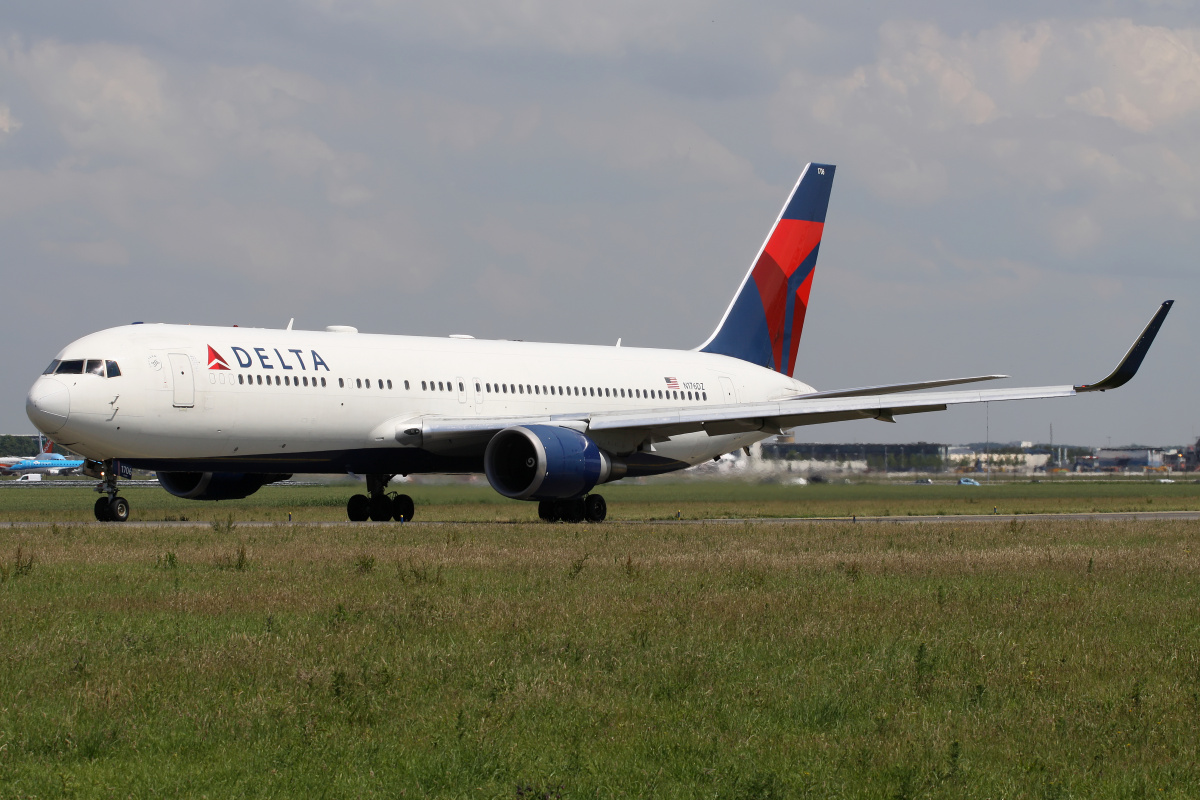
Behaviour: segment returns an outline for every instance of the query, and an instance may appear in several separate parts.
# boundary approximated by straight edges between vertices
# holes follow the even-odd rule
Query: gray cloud
[[[887,5],[793,10],[782,3],[743,10],[715,3],[450,2],[434,5],[338,0],[240,5],[218,2],[160,5],[118,0],[60,13],[38,6],[14,10],[0,36],[0,229],[6,245],[5,287],[19,308],[54,306],[65,322],[54,334],[16,328],[4,349],[8,374],[31,376],[73,335],[135,319],[254,325],[347,323],[373,331],[496,337],[690,347],[702,341],[721,314],[803,163],[816,159],[840,164],[800,358],[802,378],[823,387],[1002,370],[1034,383],[1092,380],[1109,367],[1162,298],[1181,301],[1138,383],[1102,398],[991,409],[994,438],[1038,438],[1053,420],[1058,439],[1175,442],[1191,436],[1189,344],[1197,339],[1186,307],[1195,299],[1200,150],[1193,135],[1200,112],[1200,37],[1186,9],[1168,4],[1066,4],[1050,19],[1033,5],[919,3],[901,17]],[[978,440],[983,416],[966,410],[890,425],[832,426],[809,433],[825,440]],[[0,428],[25,431],[20,378],[0,391]]]

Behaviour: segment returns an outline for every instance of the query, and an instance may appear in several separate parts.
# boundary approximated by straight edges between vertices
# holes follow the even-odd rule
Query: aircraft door
[[[194,406],[195,389],[191,359],[187,354],[179,353],[168,353],[172,375],[173,385],[173,406],[180,408],[190,408]]]
[[[458,388],[458,398],[461,405],[467,403],[467,391],[465,379],[460,376],[455,378]]]
[[[719,379],[723,392],[724,398],[724,402],[728,404],[733,404],[737,402],[736,394],[733,382],[730,378],[720,375]]]

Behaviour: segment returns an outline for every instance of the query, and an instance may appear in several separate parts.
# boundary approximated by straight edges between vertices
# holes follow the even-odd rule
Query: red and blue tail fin
[[[792,375],[805,317],[835,169],[833,165],[809,163],[805,168],[772,229],[715,332],[698,350],[705,352],[723,354],[773,369],[786,375]]]

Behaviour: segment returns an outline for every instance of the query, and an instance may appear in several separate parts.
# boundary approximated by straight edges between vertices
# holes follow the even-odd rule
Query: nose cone
[[[40,377],[27,394],[26,409],[27,415],[36,428],[47,435],[57,433],[66,422],[70,411],[70,397],[68,389],[64,384],[52,378]]]

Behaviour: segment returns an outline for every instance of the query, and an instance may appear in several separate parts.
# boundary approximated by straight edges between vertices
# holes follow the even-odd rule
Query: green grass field
[[[0,795],[6,797],[91,796],[290,797],[1030,797],[1195,797],[1200,786],[1200,523],[1055,521],[916,524],[484,524],[237,527],[239,520],[274,513],[256,494],[248,505],[218,504],[220,524],[191,527],[54,524],[0,528]],[[780,487],[683,485],[695,500],[659,487],[628,487],[630,514],[672,513],[733,515],[742,495],[753,508],[789,508]],[[798,487],[832,509],[886,504],[897,514],[954,499],[959,487],[875,487]],[[1189,485],[1145,485],[1124,495],[1108,487],[1052,501],[1160,507],[1195,502]],[[475,499],[474,488],[428,487],[426,498],[442,514],[514,520],[526,507]],[[92,498],[86,491],[36,489],[0,493],[5,520],[54,511],[10,507],[35,494],[67,505]],[[328,501],[344,489],[273,489],[298,510],[341,511]],[[146,515],[186,513],[200,504],[153,506],[146,490]],[[1023,486],[1021,503],[1052,502],[1041,485]],[[980,487],[987,503],[1006,487]]]
[[[1149,481],[1002,483],[973,487],[942,484],[927,486],[908,484],[828,484],[789,486],[732,481],[664,481],[643,485],[618,483],[599,487],[609,503],[610,520],[647,521],[674,518],[677,513],[688,519],[763,517],[828,517],[969,514],[1095,512],[1200,509],[1200,484],[1188,482],[1165,484]],[[150,521],[227,519],[231,513],[238,520],[286,521],[290,512],[294,521],[345,521],[345,500],[364,486],[348,482],[326,486],[268,487],[241,501],[203,502],[178,499],[157,488],[128,488],[121,491],[132,502],[132,520]],[[417,503],[417,521],[481,521],[514,522],[537,521],[536,504],[505,499],[484,483],[447,485],[393,485],[393,490],[409,492]],[[84,488],[9,488],[0,492],[0,521],[85,521],[94,519],[92,509],[96,495]]]

